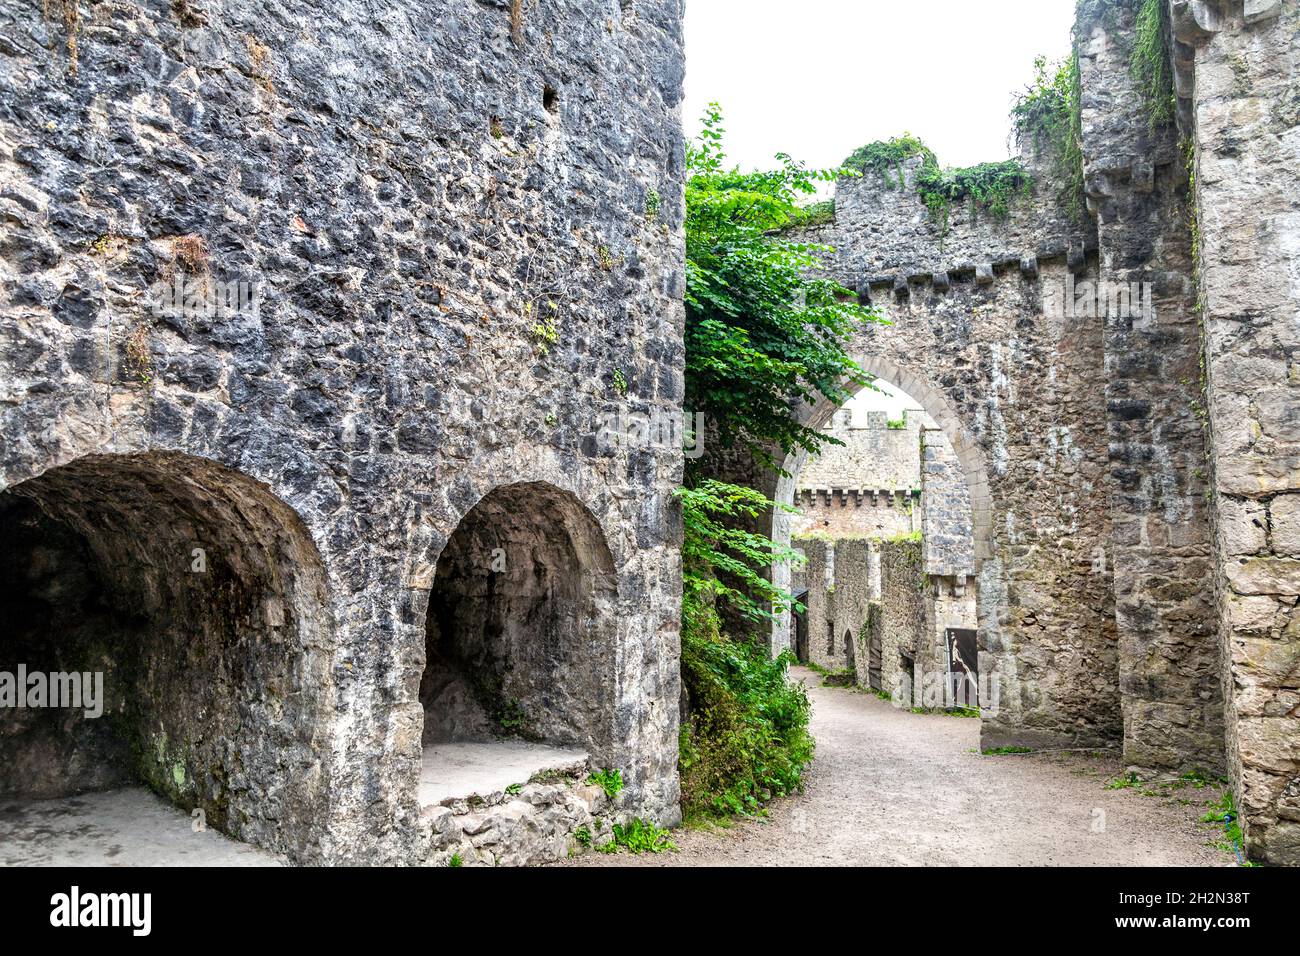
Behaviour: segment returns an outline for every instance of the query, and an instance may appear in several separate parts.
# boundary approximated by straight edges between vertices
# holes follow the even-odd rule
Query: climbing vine
[[[1053,65],[1043,56],[1036,58],[1034,81],[1017,97],[1011,113],[1014,128],[1020,140],[1033,142],[1037,148],[1050,150],[1056,180],[1061,183],[1059,197],[1075,220],[1082,221],[1085,212],[1084,191],[1084,161],[1082,149],[1082,99],[1078,52]]]
[[[1142,0],[1135,23],[1135,38],[1130,60],[1130,72],[1140,94],[1151,129],[1171,123],[1175,115],[1175,97],[1167,36],[1169,37],[1168,6],[1165,0]]]

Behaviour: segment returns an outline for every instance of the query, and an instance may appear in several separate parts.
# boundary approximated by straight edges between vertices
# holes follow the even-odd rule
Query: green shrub
[[[592,772],[586,779],[586,785],[600,786],[612,801],[622,791],[624,784],[620,770],[607,768],[602,770]]]
[[[613,839],[596,848],[602,853],[615,853],[621,848],[635,854],[646,853],[658,853],[677,850],[667,830],[641,818],[634,818],[625,825],[613,824]]]
[[[888,140],[874,142],[858,148],[842,164],[844,168],[861,173],[874,172],[882,175],[888,188],[903,188],[906,184],[903,165],[906,160],[916,157],[922,157],[924,165],[937,165],[937,160],[933,152],[917,137],[905,132],[901,137],[895,137]]]
[[[803,770],[813,757],[814,742],[807,728],[811,710],[805,688],[788,680],[788,666],[792,659],[787,653],[773,661],[764,649],[730,640],[720,633],[717,614],[711,607],[695,607],[686,616],[682,640],[682,671],[691,710],[681,730],[680,755],[683,812],[689,818],[756,813],[770,798],[800,790]]]
[[[834,222],[835,216],[835,199],[830,199],[824,201],[798,207],[792,212],[789,228],[812,227],[824,225]]]

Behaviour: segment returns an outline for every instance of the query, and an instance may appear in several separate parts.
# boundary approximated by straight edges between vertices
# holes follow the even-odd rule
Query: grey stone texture
[[[622,769],[626,811],[672,824],[678,817],[680,518],[672,499],[683,466],[679,448],[597,441],[601,420],[615,413],[670,414],[682,404],[682,12],[679,0],[538,0],[512,31],[508,3],[314,4],[302,0],[81,4],[73,30],[32,2],[0,0],[0,489],[0,532],[32,558],[4,562],[5,589],[21,589],[31,623],[72,589],[95,595],[99,642],[81,633],[62,650],[49,646],[54,617],[23,646],[30,667],[103,661],[120,739],[80,744],[83,727],[22,726],[52,754],[48,776],[27,778],[48,791],[110,782],[84,767],[125,742],[143,742],[138,756],[103,772],[142,778],[178,803],[201,807],[226,831],[304,862],[421,863],[436,853],[417,795],[427,698],[422,705],[430,601],[475,592],[480,554],[440,556],[475,506],[491,497],[497,509],[462,538],[502,544],[510,570],[493,581],[520,607],[540,608],[543,629],[585,613],[598,640],[560,696],[601,689],[593,703],[561,707],[563,726],[534,728],[539,735],[588,740],[601,765]],[[527,710],[547,671],[577,658],[560,642],[520,659],[515,639],[491,646],[468,635],[467,654],[516,655],[505,693]],[[174,282],[203,293],[240,280],[256,291],[255,308],[152,308],[151,286]],[[535,794],[552,837],[584,818],[570,798]],[[556,584],[556,602],[535,602],[523,571]],[[565,554],[588,555],[590,572],[562,581]],[[7,759],[0,774],[6,794],[25,786]],[[189,575],[193,548],[206,548],[209,573]],[[516,554],[545,537],[549,552]]]
[[[1051,289],[1064,287],[1069,268],[1062,257],[1040,263],[1038,280],[1027,279],[1018,266],[996,269],[996,282],[981,286],[954,266],[950,288],[941,292],[920,281],[907,296],[887,295],[875,303],[891,324],[865,326],[854,345],[854,356],[865,369],[897,386],[921,404],[945,434],[965,480],[970,506],[972,548],[980,595],[981,673],[997,674],[1002,687],[999,717],[983,722],[991,746],[1009,743],[1062,746],[1107,743],[1119,739],[1122,729],[1109,566],[1098,567],[1092,559],[1096,545],[1109,539],[1110,527],[1106,482],[1105,400],[1097,385],[1103,378],[1103,327],[1095,317],[1066,321],[1051,309]],[[809,421],[826,422],[834,409],[827,403],[807,410]],[[838,251],[830,266],[841,281],[853,286],[858,278],[838,268]],[[770,485],[778,501],[792,492],[792,482]],[[914,193],[912,215],[927,215]],[[778,516],[773,533],[780,540],[785,522]],[[792,457],[785,469],[797,474],[801,462]],[[984,226],[994,237],[999,224],[989,220]],[[773,636],[783,640],[789,631],[778,626]]]
[[[924,639],[927,599],[925,578],[921,570],[922,552],[920,541],[883,541],[880,546],[881,564],[881,592],[878,628],[881,669],[881,686],[902,706],[908,706],[912,698],[913,682],[918,651],[925,643]],[[874,632],[868,636],[868,642],[878,639]]]
[[[1182,127],[1194,142],[1195,194],[1199,233],[1198,292],[1201,301],[1213,504],[1214,572],[1228,762],[1251,855],[1277,864],[1300,864],[1300,586],[1300,557],[1296,545],[1296,515],[1300,503],[1300,212],[1296,186],[1300,156],[1300,6],[1294,0],[1257,0],[1253,2],[1171,3]]]
[[[532,780],[485,793],[474,791],[422,808],[419,825],[422,845],[427,847],[421,863],[427,866],[521,866],[555,862],[610,842],[614,822],[625,823],[630,815],[624,808],[630,805],[621,791],[612,801],[603,788],[585,782],[590,766],[584,761],[577,765],[557,768]]]
[[[963,578],[974,574],[974,550],[972,514],[969,491],[958,460],[942,430],[936,427],[922,431],[921,454],[921,474],[920,529],[922,533],[923,569],[927,575]]]
[[[1128,309],[1109,306],[1104,314],[1112,535],[1095,556],[1112,564],[1118,633],[1125,759],[1141,768],[1174,768],[1192,764],[1219,771],[1223,765],[1222,699],[1213,627],[1205,443],[1201,418],[1200,341],[1192,279],[1192,245],[1184,159],[1179,151],[1177,130],[1168,125],[1152,127],[1130,73],[1135,20],[1134,4],[1119,3],[1082,11],[1077,30],[1081,79],[1085,90],[1082,119],[1087,204],[1097,224],[1103,281],[1116,284],[1149,283],[1152,309],[1133,301]]]

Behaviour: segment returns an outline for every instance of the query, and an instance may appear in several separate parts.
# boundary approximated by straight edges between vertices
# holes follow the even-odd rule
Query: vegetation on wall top
[[[971,167],[952,169],[941,169],[936,165],[924,164],[918,172],[916,182],[918,192],[943,232],[947,232],[951,207],[966,203],[972,211],[981,210],[998,219],[1006,217],[1015,198],[1027,194],[1031,184],[1030,175],[1021,162],[1014,158],[1003,161],[983,163]]]
[[[1055,177],[1060,183],[1059,197],[1076,221],[1081,221],[1084,213],[1084,165],[1082,147],[1081,108],[1081,84],[1077,52],[1060,62],[1052,65],[1045,56],[1036,58],[1034,80],[1017,98],[1011,112],[1014,128],[1019,139],[1051,152]]]
[[[900,188],[906,186],[903,165],[906,160],[920,156],[926,164],[938,165],[935,155],[919,138],[910,133],[905,133],[901,136],[874,142],[858,148],[843,163],[844,168],[862,173],[870,171],[883,175],[886,185],[891,188]],[[891,177],[891,171],[897,179]]]
[[[1135,24],[1135,38],[1130,60],[1130,72],[1140,94],[1151,129],[1174,122],[1176,103],[1168,42],[1170,32],[1168,7],[1165,0],[1142,0]]]
[[[917,192],[943,233],[947,234],[952,207],[965,204],[974,212],[981,210],[996,218],[1005,218],[1015,198],[1027,192],[1030,186],[1030,174],[1017,159],[981,164],[965,168],[942,168],[932,151],[916,136],[906,133],[902,136],[868,144],[854,151],[844,162],[844,167],[857,172],[874,171],[882,176],[887,187],[893,189],[906,187],[904,162],[920,156],[921,162],[914,181]]]

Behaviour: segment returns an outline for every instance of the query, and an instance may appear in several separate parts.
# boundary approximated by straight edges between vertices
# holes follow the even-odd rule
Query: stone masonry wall
[[[920,487],[920,433],[925,423],[923,414],[903,412],[902,427],[891,427],[885,411],[868,411],[849,422],[847,411],[842,410],[835,415],[823,433],[841,441],[843,445],[825,445],[820,454],[811,458],[801,471],[797,487],[801,489],[828,488],[850,488],[911,491]]]
[[[980,673],[996,675],[1002,686],[999,714],[981,727],[989,746],[1099,744],[1115,742],[1122,736],[1110,569],[1095,567],[1091,551],[1110,536],[1104,397],[1095,385],[1104,378],[1102,324],[1094,318],[1067,323],[1050,309],[1050,295],[1075,270],[1088,276],[1089,265],[1070,266],[1068,252],[1051,261],[1005,253],[996,264],[988,263],[987,278],[954,264],[938,284],[928,275],[895,289],[895,282],[869,283],[869,294],[890,324],[863,327],[851,351],[863,367],[902,389],[922,405],[949,440],[969,493],[973,549],[979,586]],[[827,402],[807,411],[809,422],[827,421],[833,410]],[[839,268],[838,252],[831,268],[842,282],[855,286],[860,278]],[[994,223],[987,223],[987,249],[1001,248]],[[788,640],[788,627],[773,634]]]
[[[910,691],[917,653],[928,644],[925,632],[926,608],[926,592],[921,562],[921,545],[914,541],[887,541],[881,543],[881,687],[904,705],[911,697]]]
[[[922,432],[922,487],[919,528],[922,532],[923,566],[927,574],[934,576],[943,575],[964,578],[974,574],[974,544],[970,494],[958,460],[941,429],[929,427]]]
[[[858,684],[866,685],[862,679],[867,663],[860,649],[863,632],[866,626],[868,603],[872,596],[871,566],[873,558],[878,552],[878,543],[862,538],[835,540],[834,611],[834,624],[839,645],[842,645],[842,666],[853,671]]]
[[[921,416],[904,414],[904,428],[890,428],[884,411],[869,411],[853,422],[844,409],[835,415],[824,432],[845,444],[824,446],[819,455],[811,457],[800,471],[793,501],[801,513],[791,521],[793,534],[822,534],[834,537],[862,536],[891,537],[911,532],[918,527],[915,504],[920,492],[919,436],[922,425]]]
[[[312,785],[329,798],[322,811],[283,819],[266,843],[299,848],[300,859],[356,863],[419,863],[428,853],[428,826],[418,804],[426,609],[438,554],[463,517],[492,489],[516,482],[546,483],[592,517],[617,569],[610,679],[613,750],[601,762],[622,769],[628,808],[664,823],[676,821],[680,516],[671,494],[681,481],[680,448],[597,441],[600,424],[616,413],[671,414],[683,401],[681,0],[537,0],[513,30],[508,3],[336,3],[327,11],[303,0],[79,3],[75,32],[28,0],[0,0],[0,487],[12,490],[86,456],[171,453],[215,462],[261,488],[299,518],[314,555],[285,553],[288,561],[318,560],[323,572],[322,670],[295,668],[281,690],[325,706],[305,739],[319,739]],[[239,279],[258,290],[256,309],[152,309],[150,288],[163,281],[202,291]],[[238,771],[254,784],[275,772],[282,754],[264,753]],[[107,495],[103,505],[148,527],[150,515]]]
[[[1199,257],[1198,268],[1211,451],[1215,560],[1228,760],[1250,855],[1277,864],[1300,864],[1300,513],[1300,200],[1295,184],[1300,164],[1300,5],[1293,0],[1171,3],[1178,87],[1185,133],[1193,138]]]
[[[1223,767],[1223,728],[1218,656],[1214,641],[1206,485],[1206,450],[1201,417],[1199,331],[1195,314],[1186,172],[1176,130],[1169,124],[1153,126],[1137,94],[1131,68],[1136,3],[1126,1],[1082,6],[1076,33],[1083,90],[1082,124],[1087,202],[1098,228],[1101,290],[1096,304],[1105,328],[1107,424],[1111,478],[1112,537],[1095,545],[1094,561],[1113,565],[1125,758],[1134,767],[1173,770]],[[1143,289],[1150,290],[1125,304],[1111,290]]]

